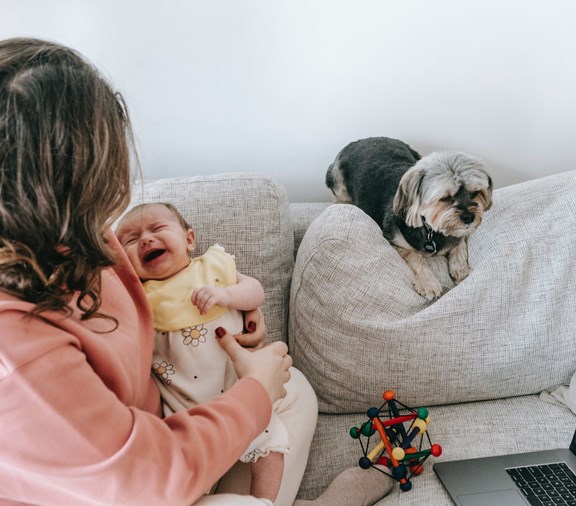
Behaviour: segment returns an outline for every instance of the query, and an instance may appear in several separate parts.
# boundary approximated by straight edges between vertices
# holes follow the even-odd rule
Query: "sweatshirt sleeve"
[[[22,313],[4,310],[0,316],[0,325],[3,330],[0,342],[0,428],[0,497],[13,499],[14,503],[68,505],[80,506],[85,504],[124,505],[160,504],[166,506],[192,504],[215,483],[240,456],[248,442],[265,429],[271,415],[271,403],[263,386],[255,379],[245,377],[224,394],[210,402],[162,420],[154,414],[119,400],[114,384],[125,381],[122,370],[111,372],[106,385],[95,371],[81,344],[72,334],[36,317],[26,324],[26,332],[11,337],[7,329],[22,329]],[[114,338],[103,333],[100,339]]]

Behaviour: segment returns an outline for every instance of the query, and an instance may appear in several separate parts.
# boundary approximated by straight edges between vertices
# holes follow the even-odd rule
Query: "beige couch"
[[[430,439],[444,448],[441,457],[428,459],[423,474],[412,479],[413,490],[402,493],[398,487],[380,504],[425,505],[447,505],[452,504],[432,470],[433,460],[448,460],[568,446],[576,425],[576,417],[567,407],[542,401],[540,391],[568,383],[576,367],[576,173],[568,172],[494,191],[494,205],[469,244],[472,273],[463,283],[453,288],[443,258],[431,263],[446,289],[441,299],[431,303],[414,293],[408,268],[383,238],[376,224],[356,207],[326,203],[290,204],[284,189],[273,180],[256,174],[236,174],[148,181],[134,191],[134,201],[171,201],[196,228],[199,252],[216,242],[235,254],[239,270],[260,279],[266,290],[265,314],[271,340],[287,340],[296,366],[306,374],[319,397],[320,415],[300,496],[313,499],[343,468],[356,465],[362,454],[358,441],[350,438],[349,429],[366,421],[366,409],[383,404],[382,391],[392,388],[400,401],[413,407],[426,406],[430,410]]]

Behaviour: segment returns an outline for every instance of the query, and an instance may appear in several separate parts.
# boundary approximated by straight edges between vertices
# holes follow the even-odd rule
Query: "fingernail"
[[[218,338],[222,338],[226,333],[225,329],[221,327],[219,327],[215,329],[215,333]]]
[[[249,321],[247,325],[247,330],[250,332],[254,332],[256,329],[256,323],[253,321]]]

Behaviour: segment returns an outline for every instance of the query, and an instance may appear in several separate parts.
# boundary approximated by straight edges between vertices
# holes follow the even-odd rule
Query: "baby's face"
[[[189,253],[193,251],[195,244],[195,235],[192,229],[184,230],[177,218],[168,208],[160,204],[153,204],[136,210],[121,220],[116,233],[119,240],[140,279],[144,281],[153,279],[160,280],[168,278],[187,267],[190,261]]]

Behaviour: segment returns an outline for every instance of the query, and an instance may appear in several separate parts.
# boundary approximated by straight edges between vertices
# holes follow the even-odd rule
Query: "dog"
[[[406,262],[412,271],[414,288],[421,295],[430,301],[441,296],[442,286],[429,267],[425,257],[443,255],[447,257],[449,273],[456,285],[469,275],[467,238],[480,226],[485,211],[491,207],[493,183],[481,161],[467,154],[453,151],[437,151],[423,157],[403,141],[382,137],[373,137],[350,143],[339,152],[326,174],[326,184],[333,193],[337,202],[353,204],[361,209],[378,223],[385,237]]]

